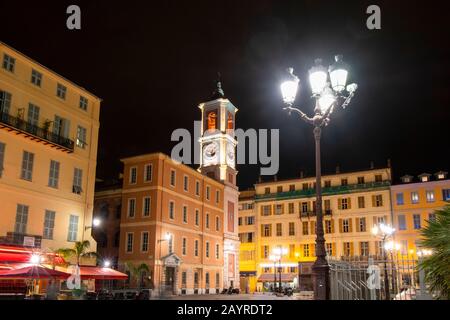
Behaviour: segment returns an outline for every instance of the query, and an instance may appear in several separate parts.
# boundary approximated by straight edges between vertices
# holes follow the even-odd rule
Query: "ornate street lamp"
[[[314,126],[316,169],[316,208],[315,208],[317,220],[316,226],[316,254],[317,258],[312,268],[313,274],[315,300],[328,300],[330,296],[329,267],[326,257],[325,242],[323,226],[321,186],[320,140],[322,127],[328,125],[330,117],[334,110],[340,107],[344,109],[350,102],[357,88],[357,84],[351,84],[346,86],[348,71],[347,67],[342,61],[342,56],[336,56],[336,61],[334,65],[330,66],[328,70],[323,66],[321,59],[316,59],[315,64],[309,71],[309,80],[312,92],[312,96],[315,100],[314,117],[309,117],[303,112],[299,108],[293,107],[299,86],[300,80],[293,73],[293,68],[288,68],[287,77],[280,87],[285,105],[284,110],[298,113],[303,120]],[[328,81],[328,76],[330,77],[331,85]]]
[[[389,282],[387,268],[387,261],[388,257],[386,251],[395,246],[393,241],[386,243],[386,240],[394,234],[395,229],[388,225],[382,223],[378,225],[374,225],[371,231],[373,235],[379,238],[382,242],[383,255],[384,265],[384,280],[385,300],[390,300]]]

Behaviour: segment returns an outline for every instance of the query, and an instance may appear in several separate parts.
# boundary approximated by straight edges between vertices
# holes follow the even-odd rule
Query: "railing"
[[[314,211],[306,211],[304,212],[300,212],[299,216],[301,217],[299,218],[306,218],[316,216],[316,212]]]
[[[74,141],[60,135],[52,132],[47,129],[39,127],[24,120],[20,118],[12,116],[7,113],[0,112],[0,127],[6,127],[32,137],[38,140],[42,140],[58,147],[64,149],[69,152],[73,152],[74,148]]]
[[[26,247],[41,248],[42,236],[38,235],[25,234],[21,233],[13,232],[7,232],[6,236],[0,237],[0,244],[9,245],[23,246]]]
[[[372,182],[361,184],[355,184],[342,186],[338,186],[324,187],[322,190],[322,196],[341,194],[344,194],[363,190],[376,189],[383,189],[387,188],[391,185],[390,181],[386,180],[387,181],[376,182]],[[276,193],[264,194],[255,195],[255,201],[262,201],[268,199],[279,199],[277,200],[286,199],[306,197],[315,197],[316,193],[315,189],[308,189],[306,190],[300,190]]]

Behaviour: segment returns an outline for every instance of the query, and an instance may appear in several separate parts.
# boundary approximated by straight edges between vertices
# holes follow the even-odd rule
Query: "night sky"
[[[220,71],[225,94],[239,110],[236,120],[237,128],[280,129],[280,170],[277,179],[297,177],[302,169],[308,175],[314,175],[314,146],[312,128],[294,115],[283,112],[279,84],[284,69],[291,65],[304,83],[297,102],[309,114],[313,108],[306,72],[317,57],[323,58],[326,65],[330,64],[335,53],[342,53],[346,62],[350,64],[350,81],[358,82],[359,88],[349,108],[335,113],[331,123],[323,132],[322,157],[323,172],[333,172],[338,163],[342,171],[366,169],[371,161],[382,167],[390,157],[395,178],[407,173],[415,175],[450,169],[448,151],[450,112],[450,29],[444,2],[382,1],[211,1],[18,1],[0,1],[0,40],[15,48],[102,98],[100,135],[97,174],[99,178],[117,177],[121,169],[119,158],[138,154],[161,151],[169,154],[175,143],[170,141],[171,132],[178,127],[193,130],[193,121],[200,119],[199,103],[209,99],[215,85],[216,73]],[[243,190],[258,181],[259,165],[239,165],[238,184]],[[82,29],[74,32],[66,28],[66,7],[71,4],[79,4],[82,12]],[[381,30],[367,30],[366,25],[366,7],[377,3],[381,8]]]

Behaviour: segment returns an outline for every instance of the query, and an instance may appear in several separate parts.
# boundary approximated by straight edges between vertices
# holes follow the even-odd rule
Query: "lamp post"
[[[295,112],[299,114],[300,118],[314,127],[313,131],[315,140],[316,196],[316,208],[315,206],[317,224],[316,235],[316,260],[312,266],[314,285],[314,298],[320,300],[328,300],[330,296],[329,267],[326,257],[322,210],[321,177],[320,142],[322,128],[327,125],[334,110],[341,107],[345,110],[355,93],[357,85],[353,83],[346,86],[348,71],[347,65],[342,60],[342,55],[336,55],[334,64],[330,66],[328,70],[322,66],[320,58],[315,60],[315,64],[309,71],[309,79],[312,92],[312,96],[315,100],[314,116],[309,117],[298,108],[292,106],[296,97],[300,82],[299,78],[293,74],[293,68],[288,68],[287,79],[281,85],[281,90],[285,106],[283,109],[290,113]],[[329,76],[331,83],[327,82]]]
[[[170,241],[172,237],[171,233],[167,232],[166,233],[164,236],[164,238],[158,240],[158,242],[160,245],[160,258],[161,261],[162,250],[162,242],[165,241]],[[162,262],[160,261],[160,271],[159,288],[159,292],[160,298],[162,295],[162,275],[163,269]],[[156,263],[156,260],[155,261]]]
[[[274,266],[274,281],[273,292],[275,292],[276,288],[277,279],[276,274],[277,273],[276,270],[277,269],[276,266],[276,262],[280,259],[277,255],[273,254],[269,256],[269,258],[272,262],[273,260]]]
[[[372,229],[372,234],[380,239],[382,243],[383,254],[384,266],[384,284],[385,296],[385,300],[390,300],[389,282],[387,268],[387,250],[389,247],[389,243],[387,247],[386,246],[386,240],[390,237],[392,236],[395,231],[395,229],[388,225],[382,223],[378,225],[374,225]]]
[[[277,246],[279,247],[273,249],[273,253],[275,257],[278,257],[278,261],[279,265],[278,269],[279,275],[279,279],[278,292],[281,292],[282,281],[281,276],[281,261],[283,256],[286,255],[288,251],[287,248],[284,248],[280,246]]]

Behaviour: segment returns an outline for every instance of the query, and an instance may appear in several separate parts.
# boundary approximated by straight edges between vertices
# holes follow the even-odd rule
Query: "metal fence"
[[[330,295],[332,300],[413,300],[425,296],[425,292],[420,293],[420,287],[419,274],[417,266],[418,261],[410,256],[401,256],[384,258],[379,256],[365,256],[357,257],[343,257],[340,259],[329,259],[330,269]]]

